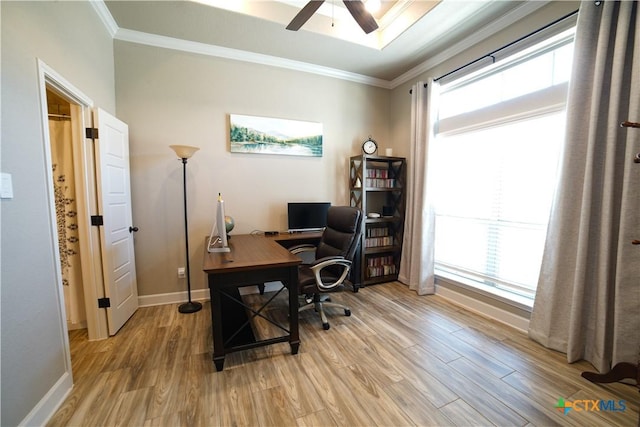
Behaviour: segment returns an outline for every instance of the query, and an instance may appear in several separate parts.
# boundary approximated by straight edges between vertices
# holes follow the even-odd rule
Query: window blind
[[[565,104],[572,59],[573,31],[567,30],[513,55],[501,63],[491,65],[441,87],[437,133],[433,146],[436,208],[436,269],[458,277],[466,282],[502,290],[530,298],[535,294],[551,204],[556,184],[556,171],[564,136]]]

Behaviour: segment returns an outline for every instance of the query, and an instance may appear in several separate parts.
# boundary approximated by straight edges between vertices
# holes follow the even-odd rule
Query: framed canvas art
[[[322,123],[244,115],[230,114],[230,149],[232,153],[250,153],[321,157],[323,153],[323,132]]]

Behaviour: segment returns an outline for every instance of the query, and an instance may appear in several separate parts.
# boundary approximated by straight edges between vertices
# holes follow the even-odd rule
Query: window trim
[[[529,46],[518,52],[512,52],[499,58],[494,58],[494,62],[489,65],[483,66],[459,78],[451,79],[446,83],[442,83],[441,90],[441,94],[458,89],[499,73],[529,61],[574,42],[575,36],[575,26],[574,26],[543,41],[538,41],[531,46]]]
[[[492,105],[476,110],[443,119],[439,119],[435,126],[435,135],[440,136],[449,136],[473,131],[534,117],[558,112],[565,109],[569,83],[565,82],[551,87]]]
[[[440,269],[436,263],[435,270],[435,276],[436,282],[442,282],[442,285],[450,284],[464,289],[469,292],[476,293],[488,298],[498,301],[502,303],[530,313],[532,310],[534,298],[523,297],[515,293],[479,283]]]

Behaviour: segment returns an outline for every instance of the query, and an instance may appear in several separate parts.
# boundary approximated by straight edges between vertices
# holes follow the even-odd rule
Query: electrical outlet
[[[178,270],[178,278],[185,278],[185,268],[183,267],[179,267]]]

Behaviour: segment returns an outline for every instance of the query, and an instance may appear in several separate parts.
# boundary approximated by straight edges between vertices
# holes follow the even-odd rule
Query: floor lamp
[[[188,223],[187,218],[187,198],[186,169],[187,161],[199,148],[197,147],[181,145],[170,145],[170,148],[174,150],[179,159],[181,159],[183,166],[183,189],[184,211],[185,244],[186,252],[186,274],[188,290],[188,302],[184,303],[179,306],[179,313],[193,313],[202,309],[202,304],[198,302],[193,302],[191,298],[190,270],[189,265]]]

